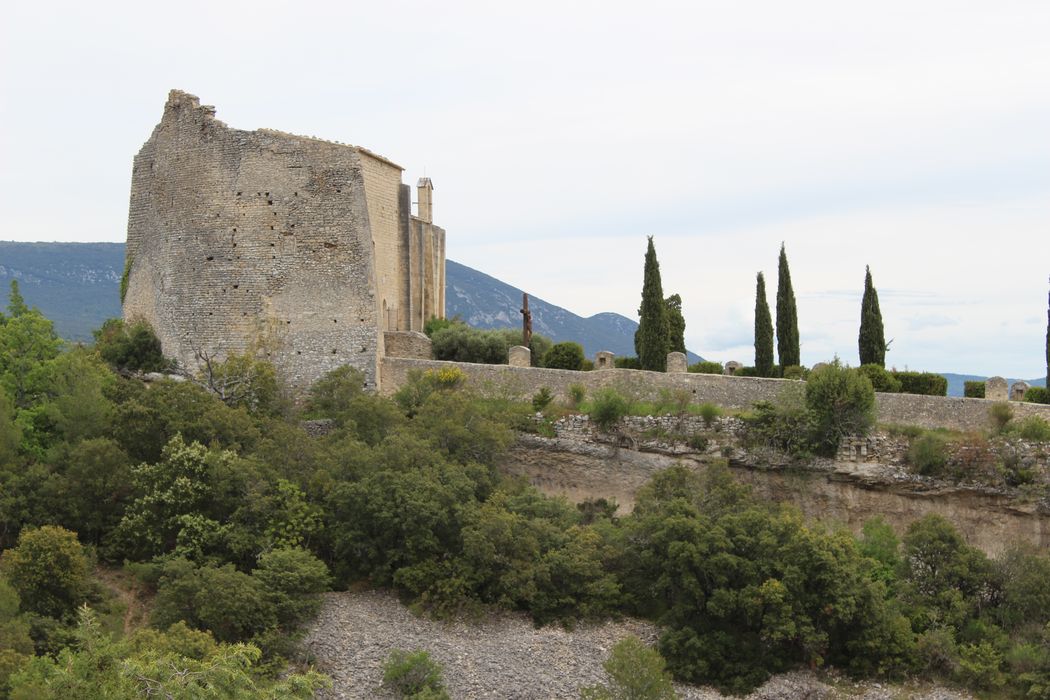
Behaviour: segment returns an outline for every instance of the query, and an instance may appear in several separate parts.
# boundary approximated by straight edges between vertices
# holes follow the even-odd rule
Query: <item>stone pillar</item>
[[[1017,381],[1010,387],[1009,399],[1012,401],[1024,401],[1026,393],[1030,387],[1028,383],[1024,381]]]
[[[738,370],[742,368],[742,363],[735,361],[729,361],[724,364],[723,373],[725,375],[735,375]]]
[[[594,364],[594,370],[611,369],[615,367],[614,360],[614,353],[607,351],[600,351],[596,353]]]
[[[531,367],[531,352],[529,348],[524,346],[511,346],[508,352],[508,364],[513,367]]]
[[[986,379],[985,386],[985,398],[996,401],[1004,401],[1008,400],[1008,386],[1006,380],[1001,377],[997,376]]]
[[[666,365],[666,373],[684,373],[688,371],[686,354],[675,351],[667,354]]]
[[[423,221],[428,223],[432,223],[432,196],[433,186],[430,178],[424,177],[418,179],[417,185],[418,211],[418,218]]]

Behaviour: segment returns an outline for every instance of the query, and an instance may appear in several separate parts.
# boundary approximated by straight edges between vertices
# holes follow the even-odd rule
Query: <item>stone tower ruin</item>
[[[285,382],[300,390],[331,369],[348,364],[364,372],[368,387],[377,388],[386,332],[421,331],[427,318],[445,316],[445,232],[432,223],[432,184],[428,177],[418,180],[418,215],[412,215],[411,188],[401,182],[403,167],[363,148],[270,130],[244,131],[229,128],[193,95],[172,90],[162,118],[134,160],[126,252],[126,289],[123,300],[124,319],[144,318],[154,327],[166,353],[191,371],[205,358],[252,352],[272,362]]]

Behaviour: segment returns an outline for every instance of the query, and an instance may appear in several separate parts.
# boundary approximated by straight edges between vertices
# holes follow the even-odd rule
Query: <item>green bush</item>
[[[585,398],[586,392],[586,388],[583,384],[573,384],[568,387],[568,396],[570,407],[574,409],[578,408]]]
[[[805,386],[805,405],[812,417],[814,432],[812,438],[819,451],[829,455],[837,449],[841,438],[848,435],[867,435],[874,422],[875,399],[872,385],[866,375],[857,370],[842,366],[837,360],[811,372]]]
[[[688,366],[688,371],[691,373],[706,374],[714,374],[718,375],[723,374],[724,370],[722,363],[711,361],[701,361]]]
[[[485,331],[458,324],[436,330],[432,337],[432,352],[435,359],[450,361],[489,364],[506,364],[508,360],[508,344],[500,331]]]
[[[711,427],[715,419],[722,415],[722,411],[721,408],[714,404],[709,402],[705,402],[699,406],[699,414],[703,420],[706,427]]]
[[[964,396],[970,398],[985,398],[985,381],[964,381]]]
[[[160,341],[150,325],[144,320],[136,320],[129,325],[120,319],[108,319],[98,330],[94,331],[95,347],[102,359],[115,368],[146,372],[157,372],[167,370],[171,364],[163,355]]]
[[[792,380],[805,380],[810,372],[806,368],[796,365],[792,365],[790,366],[784,367],[781,374],[782,378]]]
[[[630,413],[630,403],[627,398],[612,388],[605,388],[595,394],[589,414],[590,418],[601,431],[608,432],[625,416]]]
[[[856,368],[868,378],[876,392],[893,393],[899,393],[901,390],[901,382],[882,366],[875,364],[866,364]]]
[[[908,461],[917,473],[928,476],[941,475],[947,463],[947,444],[944,437],[935,433],[926,433],[913,440],[909,448]]]
[[[20,598],[23,611],[55,618],[70,617],[78,606],[85,602],[90,588],[90,568],[83,549],[74,533],[57,526],[46,525],[36,529],[26,529],[21,532],[16,547],[6,550],[0,558],[0,570]]]
[[[641,365],[639,359],[636,357],[620,357],[618,356],[614,358],[614,368],[631,369],[641,369]]]
[[[988,412],[989,418],[992,424],[993,433],[1000,434],[1005,430],[1008,423],[1012,420],[1014,415],[1012,407],[1007,402],[998,402],[989,407]]]
[[[1030,387],[1025,396],[1025,401],[1033,403],[1046,404],[1050,404],[1050,391],[1043,387]]]
[[[541,411],[549,405],[553,399],[553,397],[550,391],[547,387],[543,387],[531,398],[531,404],[534,411],[539,412]]]
[[[543,367],[554,369],[574,370],[578,371],[582,369],[585,358],[582,346],[575,342],[561,342],[552,346],[543,357]]]
[[[428,337],[432,337],[437,331],[457,325],[466,325],[458,315],[452,319],[432,317],[425,322],[423,331]]]
[[[763,376],[757,368],[753,366],[743,366],[736,370],[733,376],[744,377],[759,377]]]
[[[1041,442],[1050,441],[1050,424],[1040,416],[1033,415],[1027,417],[1018,423],[1013,429],[1019,436],[1027,440],[1037,441]]]
[[[429,654],[423,650],[408,652],[398,649],[393,649],[383,665],[383,685],[401,698],[421,700],[436,700],[449,698],[444,689],[441,666],[430,658]]]
[[[941,375],[927,372],[899,371],[890,372],[901,384],[900,393],[937,396],[947,396],[947,379]]]
[[[632,635],[623,639],[614,646],[608,659],[603,665],[611,681],[611,686],[596,686],[586,687],[581,690],[581,700],[675,700],[678,696],[673,686],[672,679],[666,668],[666,664],[659,652],[646,646],[636,637]]]

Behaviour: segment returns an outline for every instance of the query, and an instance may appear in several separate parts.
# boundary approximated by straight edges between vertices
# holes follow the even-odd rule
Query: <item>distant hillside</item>
[[[522,291],[488,275],[453,261],[446,260],[446,314],[450,317],[459,316],[471,326],[482,328],[520,328]],[[585,318],[530,294],[530,310],[533,314],[533,332],[549,337],[556,342],[575,341],[583,345],[587,358],[602,350],[608,350],[619,356],[634,356],[634,334],[638,326],[637,322],[616,313],[601,313]],[[689,363],[700,361],[700,356],[688,352]]]
[[[54,321],[58,334],[71,341],[90,341],[92,332],[106,319],[120,315],[119,284],[124,262],[124,245],[120,243],[29,243],[0,241],[0,282],[4,301],[0,306],[6,306],[6,291],[11,279],[17,279],[26,302],[38,308]],[[448,316],[459,315],[470,324],[482,328],[520,327],[521,291],[492,277],[452,261],[446,261],[446,303]],[[600,313],[586,319],[536,297],[530,297],[534,330],[557,341],[572,340],[582,343],[589,358],[600,350],[609,350],[618,355],[633,355],[633,337],[638,323],[616,313]],[[697,362],[700,357],[690,353],[690,362]]]
[[[58,333],[66,339],[77,341],[92,340],[92,330],[98,328],[105,319],[120,315],[119,285],[124,263],[124,245],[120,243],[28,243],[0,241],[0,278],[2,302],[0,307],[5,307],[11,279],[18,280],[20,290],[29,305],[37,307],[54,322]]]

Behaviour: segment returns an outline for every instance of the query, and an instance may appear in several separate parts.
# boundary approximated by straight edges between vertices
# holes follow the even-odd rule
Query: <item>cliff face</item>
[[[1043,505],[1014,491],[976,486],[959,486],[909,474],[901,465],[900,443],[890,438],[874,439],[871,451],[845,448],[838,458],[813,460],[801,466],[774,454],[748,451],[741,446],[738,428],[731,419],[721,419],[717,429],[708,429],[706,445],[699,449],[666,439],[668,432],[658,419],[636,419],[617,437],[606,436],[590,429],[585,418],[572,417],[556,427],[557,438],[522,434],[502,465],[506,473],[522,476],[547,494],[565,496],[575,503],[590,498],[615,499],[623,513],[632,509],[637,490],[656,472],[679,462],[698,469],[716,459],[727,456],[734,476],[761,497],[797,506],[805,516],[831,526],[844,526],[858,533],[865,521],[879,515],[901,533],[912,522],[930,513],[940,514],[954,523],[967,540],[992,556],[1019,540],[1050,549],[1050,514]]]

